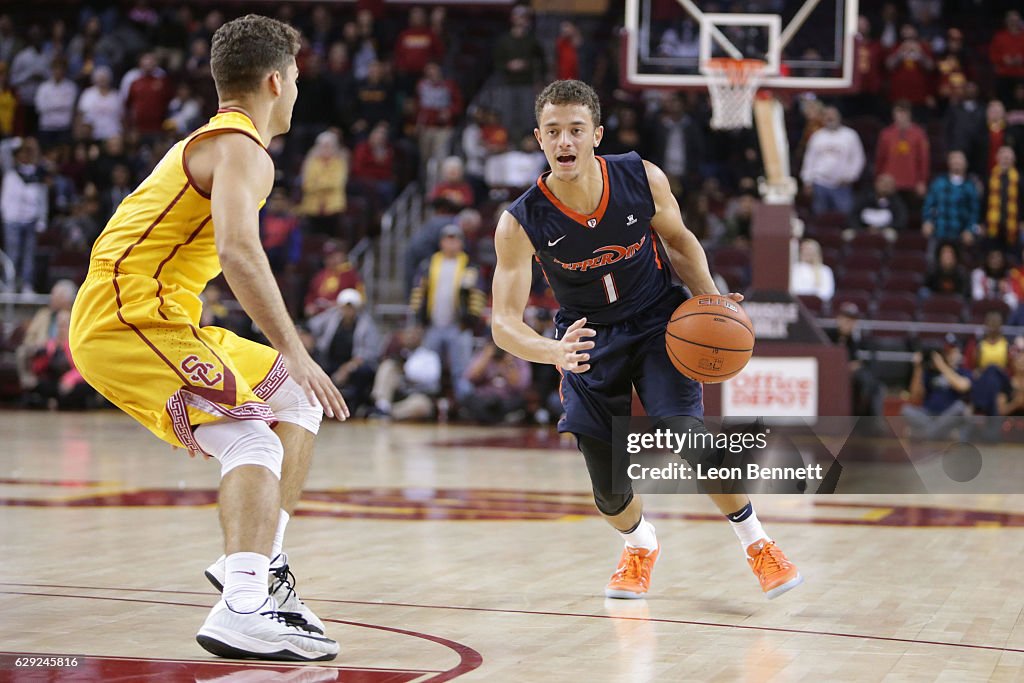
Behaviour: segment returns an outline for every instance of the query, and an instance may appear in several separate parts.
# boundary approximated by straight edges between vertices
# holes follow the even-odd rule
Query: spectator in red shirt
[[[427,24],[427,14],[423,7],[414,7],[409,14],[409,26],[398,34],[394,50],[394,61],[397,77],[397,86],[404,92],[409,92],[418,79],[423,73],[428,63],[441,61],[444,56],[444,49],[439,38]]]
[[[879,41],[872,36],[869,18],[860,15],[858,22],[858,29],[855,39],[855,81],[858,91],[857,104],[858,113],[865,114],[876,114],[878,109],[878,96],[882,93],[883,79],[883,65],[884,49]]]
[[[424,69],[424,76],[417,85],[417,127],[421,162],[425,167],[433,158],[441,158],[448,154],[455,123],[462,110],[463,105],[461,92],[454,81],[444,78],[440,66],[434,62],[429,62]]]
[[[483,143],[489,155],[498,154],[504,152],[508,148],[509,138],[509,134],[507,129],[503,124],[497,111],[493,109],[487,108],[482,110],[483,118],[481,126],[481,135]]]
[[[887,57],[885,65],[889,73],[889,99],[894,102],[899,99],[905,99],[916,107],[924,105],[934,106],[932,75],[935,65],[929,47],[919,40],[917,30],[913,25],[904,24],[901,29],[901,41]]]
[[[464,177],[464,166],[462,160],[455,156],[449,156],[442,162],[440,170],[440,179],[433,187],[428,197],[428,201],[432,204],[437,212],[441,213],[454,214],[465,208],[473,206],[474,201],[473,190]]]
[[[881,132],[877,145],[875,170],[878,175],[889,175],[893,177],[896,187],[909,207],[919,207],[922,199],[926,195],[930,166],[930,155],[928,138],[921,127],[913,123],[909,103],[899,102],[893,107],[893,123]]]
[[[126,102],[127,117],[129,124],[136,132],[145,137],[158,135],[162,132],[163,124],[166,119],[167,108],[172,96],[172,90],[168,78],[158,67],[154,54],[146,54],[140,60],[141,74],[131,83]]]
[[[996,75],[996,88],[998,97],[1003,100],[1009,100],[1015,84],[1024,78],[1024,22],[1019,11],[1011,9],[1006,15],[1005,23],[1006,28],[996,33],[991,42],[989,52],[990,60]]]
[[[560,33],[555,45],[556,63],[556,79],[563,80],[580,79],[580,59],[579,50],[583,41],[579,30],[571,21],[563,21],[560,26]]]
[[[304,302],[304,311],[307,317],[311,317],[333,306],[339,293],[345,289],[354,289],[363,294],[363,283],[358,272],[349,261],[347,245],[339,241],[329,240],[323,245],[324,267],[312,278]]]
[[[388,138],[390,126],[382,121],[374,126],[367,139],[356,146],[353,159],[352,178],[367,189],[375,203],[375,208],[382,208],[391,202],[395,193],[395,150]]]

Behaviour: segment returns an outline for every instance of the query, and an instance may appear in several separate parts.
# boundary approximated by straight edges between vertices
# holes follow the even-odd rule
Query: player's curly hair
[[[546,104],[558,105],[577,104],[585,106],[590,109],[595,128],[601,124],[601,109],[599,99],[596,92],[590,85],[578,80],[560,80],[549,83],[538,96],[535,105],[535,114],[539,124],[541,113]]]
[[[270,72],[277,70],[284,72],[290,59],[296,55],[300,48],[300,34],[295,28],[274,19],[254,14],[249,14],[224,24],[214,33],[211,47],[210,66],[218,94],[222,97],[246,94],[257,90],[262,79]]]

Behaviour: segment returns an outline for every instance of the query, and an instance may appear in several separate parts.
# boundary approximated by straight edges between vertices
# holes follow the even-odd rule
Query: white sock
[[[285,531],[291,516],[281,508],[279,515],[279,520],[274,538],[270,558],[275,558],[282,553]]]
[[[751,506],[748,514],[742,521],[736,522],[730,519],[730,523],[739,540],[744,553],[750,545],[762,539],[766,541],[771,540],[764,531],[760,522],[754,510]]]
[[[657,550],[658,544],[654,526],[645,520],[642,516],[640,521],[634,530],[628,533],[619,531],[628,547],[643,548],[650,550]]]
[[[263,554],[251,552],[238,552],[227,556],[225,560],[225,577],[223,597],[229,608],[236,612],[250,613],[260,609],[269,597],[267,576],[269,572],[270,559]]]

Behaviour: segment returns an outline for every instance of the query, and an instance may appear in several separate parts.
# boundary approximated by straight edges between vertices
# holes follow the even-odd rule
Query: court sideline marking
[[[1003,647],[991,645],[913,639],[873,635],[764,626],[662,618],[608,615],[477,607],[389,602],[323,599],[303,597],[304,601],[367,606],[383,606],[509,614],[637,621],[718,628],[730,628],[754,631],[870,640],[875,641],[937,646],[1024,654],[1024,648]],[[178,595],[210,595],[204,592],[132,588],[121,588],[0,582],[0,586],[13,586],[43,588],[59,588],[75,590],[96,590],[116,592],[142,592]],[[126,598],[107,598],[100,596],[86,596],[8,591],[0,591],[0,594],[33,595],[107,600],[147,602],[155,604],[184,604]],[[392,628],[331,619],[324,620],[333,622],[403,632]],[[432,640],[431,636],[406,632]]]

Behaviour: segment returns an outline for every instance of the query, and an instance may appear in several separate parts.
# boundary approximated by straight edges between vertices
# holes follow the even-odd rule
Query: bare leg
[[[280,507],[291,516],[300,499],[312,460],[315,435],[299,425],[280,421],[275,428],[275,432],[282,442],[284,453],[280,486]]]
[[[258,465],[243,465],[232,470],[221,480],[219,492],[219,513],[225,541],[225,553],[229,555],[239,552],[255,552],[269,557],[278,520],[280,505],[280,488],[278,480],[270,470]]]
[[[749,497],[745,494],[709,494],[709,497],[722,513],[726,515],[739,511],[747,505],[750,501]]]

